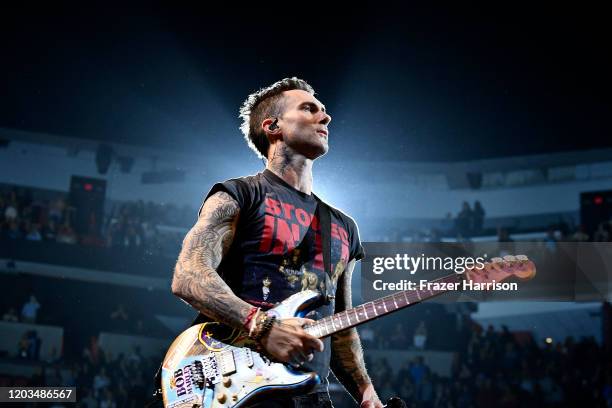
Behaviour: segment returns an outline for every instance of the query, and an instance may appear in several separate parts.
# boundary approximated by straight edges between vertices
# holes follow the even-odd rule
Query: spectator
[[[552,255],[556,252],[557,244],[557,240],[555,236],[555,232],[554,228],[550,227],[547,231],[547,234],[544,240],[546,248]]]
[[[609,223],[601,222],[598,226],[597,230],[595,232],[593,239],[593,241],[598,242],[610,242],[610,225]]]
[[[90,336],[89,346],[87,349],[88,354],[90,359],[90,361],[93,365],[97,365],[102,359],[103,354],[101,351],[99,342],[97,336]]]
[[[2,320],[8,322],[18,322],[19,320],[18,316],[16,312],[15,308],[11,307],[3,316]]]
[[[18,343],[18,357],[21,358],[26,359],[28,358],[29,342],[28,333],[24,333]]]
[[[99,408],[117,408],[117,405],[114,399],[113,393],[112,393],[110,389],[106,389],[105,391],[105,395],[101,402],[100,403]]]
[[[31,330],[23,334],[18,344],[18,357],[25,359],[35,360],[39,359],[40,348],[41,344],[41,340],[38,336],[36,331]]]
[[[27,333],[28,339],[28,351],[27,355],[28,359],[36,360],[38,361],[40,356],[40,352],[42,340],[37,334],[36,330],[32,330]]]
[[[23,234],[19,228],[19,223],[15,220],[10,220],[8,223],[8,227],[5,232],[5,238],[9,239],[10,240],[17,240],[23,238]]]
[[[505,228],[500,228],[502,227],[498,228],[498,242],[514,242],[514,241],[509,234],[508,230]]]
[[[486,214],[484,209],[478,200],[474,202],[473,217],[472,234],[479,234],[483,232],[484,219]]]
[[[41,241],[42,237],[40,231],[40,226],[37,224],[30,224],[28,227],[27,235],[26,235],[25,239],[31,241]]]
[[[52,219],[50,219],[47,224],[43,226],[42,232],[42,236],[43,240],[48,241],[56,241],[57,237],[57,230],[55,221]]]
[[[24,304],[21,311],[22,321],[26,323],[36,323],[38,311],[41,306],[34,295],[31,295],[29,301]]]
[[[462,209],[458,214],[455,220],[455,227],[457,234],[463,237],[467,237],[471,235],[471,226],[473,222],[473,213],[468,202],[464,201],[462,205]]]
[[[572,241],[579,242],[585,242],[589,241],[589,236],[586,231],[586,227],[582,224],[580,224],[577,231],[574,233],[572,237]]]
[[[425,347],[427,339],[427,329],[424,321],[421,321],[416,329],[414,333],[413,343],[415,348],[421,350],[423,350]]]
[[[95,224],[89,224],[88,231],[86,235],[81,238],[81,244],[86,246],[101,247],[105,246],[105,242],[97,231]]]
[[[66,204],[63,197],[60,196],[54,200],[51,204],[49,208],[48,216],[50,221],[54,222],[56,224],[62,224],[64,221],[64,213],[66,208]]]
[[[125,247],[130,247],[134,248],[139,247],[142,245],[143,238],[142,240],[143,233],[142,235],[142,228],[140,224],[134,221],[130,220],[127,224],[125,231],[124,243],[123,243]]]
[[[106,373],[106,368],[102,367],[97,375],[93,378],[93,385],[94,395],[101,397],[103,390],[107,388],[110,384],[110,380]]]
[[[425,366],[424,361],[422,356],[418,356],[413,363],[410,368],[410,375],[412,379],[412,382],[418,386],[421,382],[425,375],[427,371],[427,367]]]
[[[16,221],[18,218],[19,214],[17,209],[18,207],[17,203],[13,199],[5,208],[4,213],[4,217],[7,222]]]
[[[429,406],[434,396],[434,385],[431,380],[431,376],[428,369],[426,370],[423,377],[421,382],[417,388],[417,400],[424,402],[426,406]]]
[[[61,226],[57,235],[57,242],[60,243],[68,244],[72,245],[77,243],[76,235],[74,231],[68,222],[66,222]]]
[[[132,353],[127,357],[127,361],[136,365],[139,365],[144,359],[143,355],[142,357],[140,346],[134,344]]]

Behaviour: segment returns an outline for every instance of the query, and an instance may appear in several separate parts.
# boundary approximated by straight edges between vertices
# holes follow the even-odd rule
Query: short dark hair
[[[270,144],[266,134],[261,128],[261,124],[267,117],[277,117],[282,115],[284,108],[284,98],[282,94],[284,91],[295,90],[303,90],[314,95],[314,89],[304,80],[294,77],[290,78],[286,78],[276,82],[249,95],[242,105],[239,112],[239,116],[242,120],[240,128],[250,148],[255,151],[260,158],[267,158],[267,156]]]

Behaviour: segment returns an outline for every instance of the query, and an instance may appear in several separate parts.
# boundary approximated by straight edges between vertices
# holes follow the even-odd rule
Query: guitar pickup
[[[216,358],[221,375],[228,375],[232,374],[236,372],[236,368],[233,351],[230,350],[217,353]]]

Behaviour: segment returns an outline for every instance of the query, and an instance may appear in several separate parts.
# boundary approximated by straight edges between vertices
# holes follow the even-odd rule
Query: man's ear
[[[279,125],[278,124],[278,118],[270,117],[271,118],[267,118],[262,122],[262,126],[261,124],[263,130],[270,139],[274,139],[278,138],[281,133],[281,130]]]

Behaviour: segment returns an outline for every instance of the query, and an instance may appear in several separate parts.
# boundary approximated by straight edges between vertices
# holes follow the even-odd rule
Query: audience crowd
[[[386,358],[371,359],[366,358],[370,373],[382,399],[386,400],[393,396],[399,396],[407,402],[408,407],[421,408],[479,408],[500,407],[504,408],[525,407],[612,407],[612,360],[592,338],[586,338],[576,341],[570,337],[563,342],[539,345],[529,336],[518,336],[506,330],[496,331],[490,328],[483,334],[475,325],[472,335],[466,346],[456,354],[451,377],[446,378],[434,373],[421,357],[405,362],[399,371],[394,372]]]
[[[180,207],[173,204],[162,205],[144,201],[111,203],[105,216],[99,226],[80,234],[75,231],[73,225],[75,209],[70,203],[66,194],[57,192],[42,194],[36,190],[22,187],[6,186],[0,189],[0,239],[38,241],[51,241],[70,245],[79,244],[87,246],[126,248],[132,251],[147,250],[174,256],[188,228],[192,226],[196,216],[196,209],[185,206]],[[383,237],[376,237],[378,241],[413,242],[440,242],[443,237],[455,237],[460,241],[469,241],[471,237],[489,232],[484,230],[485,210],[479,201],[475,201],[472,207],[468,202],[463,202],[461,210],[452,220],[445,228],[420,228],[416,229],[396,227],[388,228],[391,233]],[[612,238],[612,220],[605,222],[601,222],[593,233],[589,234],[583,225],[573,226],[563,221],[550,226],[545,241],[609,242]],[[506,227],[499,227],[497,232],[499,242],[509,242],[513,240],[511,231]]]
[[[473,323],[469,339],[455,355],[450,378],[436,374],[421,355],[404,362],[394,370],[389,362],[394,352],[409,348],[399,345],[387,350],[386,357],[373,357],[366,352],[366,364],[382,401],[394,396],[400,396],[410,408],[479,408],[500,407],[504,408],[533,407],[612,407],[612,360],[592,338],[583,338],[577,341],[570,337],[561,342],[536,343],[528,333],[513,333],[505,329],[497,331],[490,327],[485,331]],[[152,376],[162,356],[146,359],[136,346],[129,353],[113,356],[101,349],[94,338],[77,359],[59,359],[42,364],[34,376],[30,378],[0,376],[0,386],[20,385],[55,386],[76,386],[78,391],[78,407],[105,408],[143,407],[153,391]]]
[[[69,360],[61,359],[45,362],[36,368],[35,374],[30,378],[0,375],[0,386],[49,386],[76,387],[77,393],[77,407],[84,408],[142,408],[151,397],[153,390],[152,377],[162,356],[145,358],[136,346],[130,353],[115,356],[105,353],[98,347],[90,347],[83,350],[81,358]]]
[[[124,203],[113,203],[99,226],[93,224],[89,231],[78,234],[74,228],[75,209],[71,204],[66,194],[43,192],[21,187],[6,187],[0,190],[0,238],[7,240],[20,240],[54,242],[70,245],[80,244],[86,246],[124,248],[136,250],[167,248],[171,247],[174,251],[178,247],[187,229],[192,226],[196,216],[196,210],[185,206],[179,207],[172,204],[163,205],[140,201]]]

